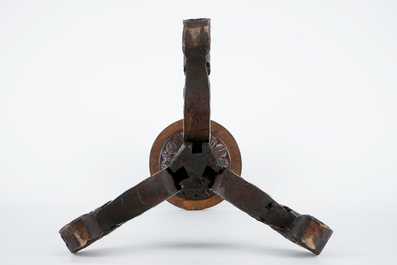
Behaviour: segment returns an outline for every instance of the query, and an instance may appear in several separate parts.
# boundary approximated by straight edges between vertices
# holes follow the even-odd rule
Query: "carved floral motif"
[[[160,169],[164,169],[170,165],[172,160],[176,154],[183,143],[183,131],[178,131],[172,135],[166,140],[160,153]],[[224,143],[216,136],[212,135],[210,140],[210,144],[219,160],[219,161],[224,167],[229,169],[231,168],[230,161],[230,156],[228,151]],[[212,191],[208,190],[183,190],[176,195],[185,199],[196,200],[200,200],[209,198],[215,195]]]
[[[160,153],[161,154],[160,161],[160,169],[164,169],[170,165],[172,160],[179,149],[183,143],[183,131],[178,131],[172,135],[166,140]],[[226,168],[230,169],[230,156],[228,151],[226,147],[222,141],[217,137],[213,135],[211,137],[210,144],[218,158],[221,164]]]

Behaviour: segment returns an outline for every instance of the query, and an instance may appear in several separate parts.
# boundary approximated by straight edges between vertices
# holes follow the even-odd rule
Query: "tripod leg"
[[[184,141],[201,142],[209,142],[211,133],[210,124],[210,85],[209,81],[210,67],[210,19],[192,19],[190,20],[184,20],[183,38],[182,48],[184,55],[184,70],[186,78],[184,92],[184,114],[183,127]]]
[[[114,230],[125,222],[139,215],[162,202],[175,194],[179,191],[176,187],[172,176],[166,168],[148,178],[122,194],[114,200],[109,202],[101,207],[87,214],[81,216],[71,222],[62,228],[59,232],[71,252],[75,253],[91,244]]]
[[[315,218],[309,215],[301,215],[287,207],[280,205],[268,195],[257,187],[246,181],[236,174],[226,168],[222,173],[217,176],[211,189],[214,192],[254,218],[266,224],[294,243],[309,250],[315,254],[319,255],[333,232],[330,228]]]

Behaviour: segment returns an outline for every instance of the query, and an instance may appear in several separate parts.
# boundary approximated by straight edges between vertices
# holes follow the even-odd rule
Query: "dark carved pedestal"
[[[213,206],[225,200],[256,219],[268,225],[287,239],[319,255],[332,234],[332,230],[322,222],[309,215],[302,215],[285,206],[279,204],[267,194],[252,184],[240,177],[241,171],[241,158],[238,146],[232,135],[223,127],[219,124],[210,120],[210,87],[209,83],[210,65],[210,19],[193,19],[184,21],[183,38],[184,68],[186,79],[184,91],[184,119],[171,124],[159,134],[152,147],[150,155],[150,168],[151,176],[122,194],[114,200],[87,214],[81,216],[65,226],[59,231],[69,250],[75,253],[111,232],[127,221],[141,214],[165,200],[179,207],[190,210],[199,210]]]

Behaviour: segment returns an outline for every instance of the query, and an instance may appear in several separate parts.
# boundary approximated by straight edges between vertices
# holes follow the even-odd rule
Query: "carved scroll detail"
[[[171,135],[165,142],[160,152],[160,156],[159,163],[160,170],[167,168],[183,143],[184,143],[183,135],[183,131],[178,131]],[[222,166],[229,169],[231,168],[230,158],[230,154],[222,140],[215,135],[211,135],[210,144],[219,160]],[[212,191],[208,190],[183,190],[176,195],[186,199],[193,200],[200,200],[209,198],[215,195]]]

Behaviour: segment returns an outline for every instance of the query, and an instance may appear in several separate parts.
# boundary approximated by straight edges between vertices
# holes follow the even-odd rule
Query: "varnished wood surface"
[[[240,151],[237,142],[229,131],[217,122],[211,120],[211,126],[212,134],[218,136],[225,144],[231,157],[231,170],[241,176],[242,170],[242,160]],[[151,149],[149,162],[150,170],[150,174],[154,174],[160,170],[160,152],[166,140],[175,133],[183,129],[183,120],[179,120],[171,124],[160,133],[154,142]],[[176,195],[166,200],[170,203],[180,208],[188,210],[202,210],[214,206],[223,201],[223,199],[217,195],[214,196],[208,199],[200,200],[191,200],[180,197]]]
[[[323,249],[333,232],[330,228],[320,221],[309,215],[301,215],[287,207],[279,204],[267,194],[254,185],[250,183],[231,171],[226,169],[216,177],[211,190],[227,201],[257,220],[266,224],[286,238],[296,244],[309,250],[318,256]]]
[[[101,207],[87,214],[83,215],[61,228],[59,232],[62,238],[71,252],[75,253],[88,246],[99,239],[113,231],[127,221],[139,215],[162,202],[178,192],[171,174],[166,169],[158,172],[122,194],[114,200],[107,203]]]
[[[184,71],[186,77],[184,91],[184,140],[195,142],[209,142],[211,132],[210,125],[210,91],[209,74],[210,28],[210,19],[198,19],[196,20],[185,20],[184,23],[182,48],[184,55]]]
[[[209,52],[210,48],[210,19],[205,19],[184,20],[183,40],[184,68],[186,79],[184,93],[184,119],[169,126],[159,135],[153,145],[150,157],[150,168],[152,176],[122,194],[114,200],[91,212],[81,216],[65,226],[59,232],[70,250],[73,254],[113,231],[127,221],[143,213],[167,199],[176,206],[186,209],[197,210],[212,206],[220,202],[224,199],[256,219],[268,225],[286,238],[318,255],[322,250],[333,232],[329,227],[310,215],[301,215],[287,207],[280,205],[267,194],[257,187],[241,178],[241,158],[239,149],[233,137],[225,128],[210,120],[210,86],[208,77],[210,72]],[[166,156],[164,167],[160,170],[160,152],[166,140],[175,132],[183,129],[182,136],[178,134],[172,138],[183,137],[184,141],[180,146],[179,150],[175,150],[175,143],[170,141],[165,145],[167,149],[162,152]],[[198,200],[188,200],[174,194],[191,191]],[[212,132],[223,142],[210,141]],[[230,163],[226,157],[226,149],[229,153]]]

